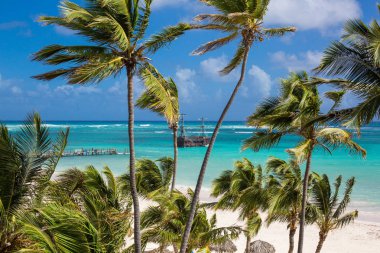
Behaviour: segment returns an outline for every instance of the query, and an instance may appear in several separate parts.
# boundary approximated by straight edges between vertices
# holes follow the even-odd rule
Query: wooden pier
[[[64,157],[83,156],[92,156],[111,155],[124,155],[129,154],[129,151],[130,150],[126,149],[122,152],[118,152],[118,150],[114,148],[101,149],[95,148],[88,149],[78,148],[80,149],[65,150],[62,156]]]

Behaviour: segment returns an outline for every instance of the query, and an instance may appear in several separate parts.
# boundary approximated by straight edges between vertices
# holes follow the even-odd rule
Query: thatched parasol
[[[237,247],[235,245],[231,240],[227,240],[227,241],[221,244],[218,244],[210,245],[210,250],[215,252],[222,253],[233,253],[237,251]]]
[[[250,253],[275,253],[275,247],[270,244],[264,241],[258,240],[253,242],[250,245]]]
[[[162,251],[160,251],[160,248],[156,248],[156,249],[145,251],[143,252],[146,253],[162,253],[160,252],[165,253],[173,253],[173,252],[167,249],[165,249]]]

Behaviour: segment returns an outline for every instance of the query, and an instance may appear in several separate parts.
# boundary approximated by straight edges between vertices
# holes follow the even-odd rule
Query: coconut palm
[[[177,166],[178,149],[177,144],[177,135],[179,115],[179,111],[178,92],[177,87],[174,81],[170,78],[166,80],[156,69],[151,66],[149,71],[143,70],[141,76],[143,78],[146,88],[144,92],[137,101],[136,105],[141,108],[147,108],[165,117],[168,123],[169,127],[173,133],[174,160],[173,167],[173,174],[171,186],[171,192],[175,189],[176,174]]]
[[[302,191],[303,183],[301,170],[298,164],[295,160],[291,160],[288,162],[278,158],[270,157],[267,162],[266,167],[275,182],[268,190],[270,195],[268,213],[267,219],[266,220],[268,225],[275,221],[286,222],[289,230],[289,248],[288,252],[292,253],[294,249],[294,238],[299,222],[299,218],[302,207]]]
[[[368,26],[362,20],[350,20],[345,24],[342,40],[333,42],[325,51],[320,64],[316,69],[317,73],[340,77],[336,79],[331,79],[315,78],[316,83],[329,83],[342,90],[350,91],[356,95],[360,100],[359,104],[355,107],[342,109],[336,112],[332,112],[325,117],[325,120],[344,119],[347,125],[355,125],[357,128],[363,124],[368,124],[374,119],[378,118],[380,114],[380,27],[377,21],[373,20]]]
[[[155,195],[153,199],[158,205],[151,206],[142,214],[143,236],[145,242],[153,242],[159,244],[161,251],[169,246],[173,247],[175,252],[178,252],[178,247],[180,244],[182,235],[186,222],[193,193],[189,188],[187,195],[177,191],[164,193]],[[212,245],[220,245],[232,239],[236,239],[241,231],[239,227],[235,226],[227,227],[216,227],[216,214],[208,220],[206,211],[204,207],[198,205],[194,223],[193,223],[191,236],[190,236],[188,252],[195,250],[202,252]]]
[[[211,30],[215,30],[228,33],[227,36],[208,42],[197,49],[192,53],[196,55],[201,55],[221,47],[239,38],[240,40],[238,47],[233,57],[227,66],[219,72],[226,75],[241,65],[240,77],[226,105],[221,114],[215,127],[200,170],[192,203],[190,215],[183,238],[180,252],[185,253],[188,239],[190,235],[191,224],[192,224],[196,206],[198,201],[209,158],[210,156],[220,128],[225,117],[244,79],[248,57],[252,45],[263,41],[268,38],[276,36],[282,36],[286,33],[295,31],[295,27],[265,28],[263,25],[263,19],[266,13],[267,7],[270,1],[268,0],[243,0],[232,1],[218,0],[200,0],[205,4],[214,8],[219,12],[216,14],[203,14],[199,15],[194,19],[207,23],[197,28]]]
[[[340,203],[338,197],[342,180],[342,176],[337,177],[335,181],[334,186],[330,186],[329,178],[325,174],[321,176],[314,174],[311,195],[311,204],[314,206],[312,210],[314,211],[315,222],[319,228],[319,240],[316,253],[320,253],[324,242],[331,231],[337,229],[344,227],[354,221],[358,216],[358,212],[357,210],[347,213],[345,211],[349,203],[350,203],[352,190],[355,183],[355,178],[353,177],[346,181],[346,187]]]
[[[281,94],[277,97],[268,99],[258,106],[256,110],[248,119],[247,124],[259,128],[268,127],[268,129],[256,131],[253,136],[244,141],[243,149],[250,148],[257,152],[262,148],[270,148],[278,143],[284,135],[294,135],[299,136],[300,140],[295,148],[288,149],[287,152],[295,158],[298,163],[307,162],[303,179],[302,204],[300,223],[298,253],[302,253],[307,193],[309,177],[311,166],[312,155],[315,148],[321,148],[332,154],[333,149],[340,147],[345,147],[351,153],[356,153],[360,154],[364,157],[366,153],[362,147],[352,140],[352,135],[345,130],[335,127],[327,127],[317,120],[322,114],[320,108],[322,103],[319,96],[318,90],[315,86],[310,84],[310,79],[306,72],[291,73],[289,78],[281,81]]]
[[[0,232],[0,251],[5,252],[12,251],[16,245],[15,241],[19,238],[16,232],[17,225],[14,217],[15,213],[39,203],[62,155],[66,146],[69,130],[59,131],[55,140],[50,137],[49,130],[43,123],[38,112],[28,116],[26,121],[19,131],[13,133],[9,132],[6,126],[0,125],[0,168],[1,172],[0,177],[0,224],[2,228]]]
[[[129,163],[131,189],[134,208],[135,239],[136,253],[141,252],[140,237],[140,213],[135,180],[134,120],[133,87],[133,77],[150,64],[147,56],[181,35],[185,30],[190,29],[190,25],[180,24],[174,27],[169,27],[161,33],[154,35],[149,39],[144,40],[151,12],[151,0],[126,0],[87,0],[84,7],[69,1],[62,1],[60,6],[61,15],[57,17],[41,17],[40,21],[48,25],[57,25],[71,30],[91,41],[87,44],[71,46],[55,45],[50,45],[35,53],[33,59],[52,65],[64,64],[64,67],[34,77],[41,80],[50,80],[60,77],[66,78],[70,84],[78,84],[97,83],[111,76],[116,76],[125,70],[127,78],[128,104],[128,131],[130,156]]]
[[[52,252],[120,252],[124,246],[126,236],[131,234],[132,215],[131,212],[130,198],[123,195],[120,184],[116,179],[110,169],[106,166],[101,173],[92,166],[88,166],[83,172],[75,168],[64,172],[58,176],[57,180],[52,182],[48,188],[49,193],[44,200],[44,204],[35,208],[31,211],[19,214],[22,226],[21,232],[29,243],[27,250],[33,249],[37,251]]]
[[[245,233],[247,239],[246,248],[246,252],[249,253],[249,246],[252,238],[257,234],[260,229],[262,224],[262,220],[258,212],[267,208],[268,206],[268,195],[264,183],[261,166],[255,167],[248,159],[244,159],[241,161],[236,161],[234,170],[229,170],[223,171],[221,175],[213,181],[211,195],[214,197],[221,197],[214,207],[215,209],[232,210],[239,210],[239,218],[245,221],[246,224]]]
[[[151,197],[157,193],[162,192],[168,192],[170,184],[172,179],[174,166],[173,165],[174,162],[172,158],[168,157],[163,157],[157,160],[158,164],[151,160],[147,159],[139,159],[136,164],[136,182],[137,190],[140,196],[147,197]],[[121,181],[121,185],[123,192],[128,193],[130,188],[128,182],[129,174],[125,174],[120,177]]]

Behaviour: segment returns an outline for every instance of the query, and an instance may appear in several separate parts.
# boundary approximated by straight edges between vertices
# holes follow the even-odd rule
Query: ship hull
[[[182,136],[178,137],[177,142],[179,148],[192,147],[204,147],[208,146],[210,142],[210,138],[209,137],[199,136],[191,136],[181,137]]]

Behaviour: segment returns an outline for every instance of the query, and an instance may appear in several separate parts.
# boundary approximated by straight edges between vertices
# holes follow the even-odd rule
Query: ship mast
[[[184,116],[187,114],[180,114],[180,137],[185,137],[186,133],[185,135],[184,119]]]
[[[205,118],[203,117],[200,118],[201,122],[201,135],[202,137],[206,137],[205,128],[204,122]]]

